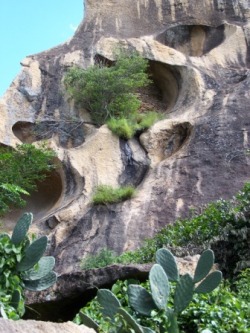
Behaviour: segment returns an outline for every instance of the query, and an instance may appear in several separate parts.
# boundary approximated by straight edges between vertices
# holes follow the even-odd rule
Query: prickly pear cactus
[[[25,238],[27,235],[27,233],[31,223],[32,223],[33,217],[32,213],[25,213],[18,221],[13,231],[11,239],[12,243],[16,245],[20,244]]]
[[[35,291],[47,289],[55,283],[57,279],[57,275],[53,270],[55,263],[55,259],[52,257],[42,257],[47,247],[47,237],[45,236],[37,239],[33,242],[30,241],[28,235],[28,230],[32,222],[33,217],[31,213],[25,213],[18,221],[10,238],[7,234],[0,234],[0,287],[2,294],[8,296],[5,298],[11,300],[5,304],[1,297],[1,312],[7,319],[8,317],[9,313],[12,319],[19,319],[24,313],[24,297],[23,288]]]
[[[47,247],[47,238],[48,237],[44,236],[31,243],[30,245],[26,250],[22,259],[18,264],[16,268],[20,272],[28,270],[34,266],[40,260],[44,253]]]
[[[175,259],[173,255],[170,251],[165,248],[163,248],[156,251],[156,262],[160,265],[161,265],[168,277],[169,281],[173,281],[177,282],[179,279],[179,274],[177,264]]]

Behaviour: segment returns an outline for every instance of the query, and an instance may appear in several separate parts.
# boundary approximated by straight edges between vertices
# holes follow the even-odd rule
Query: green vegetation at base
[[[48,241],[46,236],[31,240],[28,236],[28,231],[33,219],[32,213],[25,213],[18,221],[14,229],[11,237],[7,234],[0,234],[0,317],[16,320],[23,316],[25,311],[25,304],[24,289],[35,291],[40,291],[48,288],[56,282],[57,276],[53,270],[55,263],[54,257],[49,256],[43,257]]]
[[[199,333],[208,328],[211,332],[226,333],[245,333],[249,332],[250,324],[250,309],[249,305],[250,291],[250,270],[246,268],[238,277],[233,286],[224,280],[215,290],[210,293],[202,294],[194,294],[192,300],[187,307],[181,314],[178,319],[179,328],[181,333]],[[130,315],[134,317],[141,326],[148,327],[156,332],[160,332],[158,327],[165,322],[164,313],[161,311],[153,311],[150,317],[140,315],[130,307],[128,299],[128,289],[130,284],[137,284],[144,288],[150,293],[150,287],[149,280],[141,284],[139,280],[130,280],[121,281],[119,280],[112,286],[111,291],[117,298],[122,306]],[[77,324],[83,324],[84,320],[82,316],[82,313],[89,317],[99,325],[99,332],[110,332],[111,323],[102,315],[101,306],[96,297],[86,305],[76,316],[74,320]],[[175,283],[170,281],[170,294],[168,300],[168,306],[173,308],[174,299]]]
[[[190,249],[198,247],[206,248],[212,245],[215,251],[217,247],[216,255],[222,270],[232,276],[238,271],[248,267],[249,263],[249,249],[248,238],[250,227],[250,222],[249,218],[250,210],[250,183],[246,183],[241,191],[231,200],[219,200],[206,206],[201,214],[194,212],[192,217],[188,219],[179,220],[163,229],[151,239],[146,240],[141,248],[134,251],[122,253],[115,261],[122,263],[144,263],[153,262],[155,253],[161,247],[169,247],[177,252],[179,248],[185,248]]]
[[[28,144],[17,145],[16,149],[5,147],[0,147],[0,214],[4,214],[12,207],[23,207],[26,203],[22,195],[29,195],[30,192],[37,189],[37,181],[41,181],[45,179],[48,173],[55,168],[53,161],[55,154],[52,150],[48,149],[44,146],[37,148],[33,145]]]
[[[165,249],[157,250],[156,259],[157,263],[152,268],[149,275],[149,280],[143,283],[136,280],[117,281],[112,287],[110,291],[106,289],[100,289],[95,298],[84,307],[74,319],[75,323],[89,325],[98,332],[151,332],[160,333],[165,332],[200,333],[207,329],[212,332],[225,333],[231,332],[244,333],[249,332],[250,324],[250,310],[248,301],[250,296],[250,270],[243,270],[233,285],[224,280],[220,285],[220,280],[215,277],[219,272],[209,272],[213,262],[212,250],[203,251],[193,276],[187,274],[180,276],[170,252]],[[196,284],[199,280],[203,280],[200,284]]]
[[[173,281],[173,276],[177,277],[176,271],[169,263],[167,275],[169,280],[169,287],[159,287],[163,280],[163,275],[158,268],[151,275],[153,282],[142,283],[129,280],[124,282],[118,281],[113,285],[111,292],[107,290],[98,292],[98,296],[82,309],[75,319],[78,324],[86,323],[86,320],[90,319],[90,324],[98,332],[154,332],[158,333],[167,332],[195,333],[208,332],[229,333],[247,333],[250,329],[250,274],[249,263],[250,197],[250,183],[246,183],[241,191],[231,200],[219,200],[206,206],[200,214],[193,211],[191,219],[179,220],[174,224],[163,229],[152,239],[147,240],[141,248],[135,251],[126,252],[119,256],[110,251],[111,255],[108,264],[115,263],[127,264],[132,263],[145,263],[157,260],[158,264],[162,264],[154,253],[163,247],[169,247],[175,251],[187,250],[198,247],[202,248],[212,246],[216,251],[216,263],[219,259],[220,266],[226,274],[222,284],[212,292],[204,294],[190,291],[190,287],[196,279],[206,279],[208,284],[204,289],[203,281],[198,288],[203,292],[209,285],[213,285],[212,278],[204,276],[201,272],[205,265],[198,265],[197,274],[195,273],[193,278],[184,275],[178,280],[182,283]],[[150,310],[150,315],[140,314],[139,308],[132,308],[137,304],[144,309],[144,303],[146,307],[157,303],[152,295],[153,291],[162,297],[168,295],[166,302],[158,303],[171,308],[181,309],[181,313],[177,319],[167,315],[164,309],[156,308]],[[106,310],[104,305],[105,300],[115,308],[117,313],[111,315],[112,321],[107,316],[111,310]],[[176,292],[179,296],[184,292],[185,297],[180,302],[176,300]],[[98,255],[92,257],[92,265],[97,265],[94,261],[98,259]],[[146,297],[147,301],[140,300],[141,296]],[[206,257],[204,263],[212,262]],[[121,306],[123,310],[117,309],[117,305]],[[138,285],[131,288],[131,284]]]
[[[109,204],[118,203],[125,200],[132,198],[135,194],[135,190],[134,187],[130,186],[123,186],[116,188],[111,187],[113,186],[105,185],[101,185],[96,188],[96,189],[92,199],[93,204],[97,205],[102,204]]]

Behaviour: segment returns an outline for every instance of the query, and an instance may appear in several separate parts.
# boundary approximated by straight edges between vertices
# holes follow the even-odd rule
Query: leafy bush
[[[86,69],[75,67],[71,68],[66,75],[64,81],[66,89],[73,98],[90,112],[93,120],[99,126],[112,117],[124,117],[138,110],[140,102],[135,93],[138,88],[146,86],[150,82],[146,73],[148,62],[137,54],[127,55],[120,55],[117,60],[112,66],[108,67],[101,62]]]
[[[87,270],[87,269],[100,268],[113,264],[115,260],[116,256],[115,252],[111,250],[107,249],[102,249],[95,255],[90,255],[85,258],[81,261],[81,268]]]
[[[216,259],[225,275],[234,275],[236,271],[248,267],[249,263],[249,249],[250,215],[250,183],[246,183],[243,188],[231,201],[219,200],[206,206],[201,214],[193,213],[193,217],[189,219],[178,220],[173,225],[169,225],[161,230],[154,238],[146,240],[141,248],[135,251],[126,252],[119,256],[116,260],[122,263],[145,263],[153,261],[155,252],[160,248],[164,246],[169,247],[176,253],[181,247],[188,251],[193,248],[197,248],[197,246],[201,248],[212,246],[216,256]]]
[[[205,328],[209,329],[213,332],[220,333],[245,333],[249,332],[250,326],[250,312],[249,303],[241,299],[239,295],[232,291],[228,283],[225,282],[210,294],[200,295],[196,295],[186,310],[182,314],[180,325],[184,333],[196,333],[200,332]]]
[[[52,150],[47,149],[43,146],[37,148],[30,144],[17,145],[16,149],[0,147],[0,214],[4,214],[13,206],[25,206],[25,201],[21,195],[27,195],[32,191],[37,190],[36,182],[44,180],[48,172],[55,168],[53,161],[55,154]]]
[[[113,188],[112,186],[105,185],[101,185],[97,187],[92,199],[93,204],[97,205],[100,204],[108,204],[117,203],[123,201],[132,197],[135,193],[135,189],[131,186],[125,186],[117,188]]]
[[[25,311],[24,304],[24,288],[34,291],[43,290],[48,288],[56,282],[57,276],[52,270],[56,260],[52,257],[42,257],[47,247],[47,237],[45,236],[32,241],[31,241],[27,235],[28,230],[33,218],[31,213],[25,213],[18,221],[14,229],[11,237],[7,234],[0,234],[0,316],[16,320],[23,316]]]
[[[242,271],[241,271],[234,284],[235,288],[236,286],[236,291],[239,298],[244,301],[250,305],[250,270],[249,268]],[[250,307],[249,306],[249,310],[250,312]],[[249,319],[250,317],[250,313],[249,314]]]

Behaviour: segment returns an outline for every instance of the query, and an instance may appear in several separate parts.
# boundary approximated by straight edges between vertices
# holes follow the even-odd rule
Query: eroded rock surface
[[[79,326],[71,322],[63,323],[56,323],[39,321],[29,320],[27,321],[23,320],[13,321],[0,318],[0,332],[9,333],[49,333],[94,333],[95,331],[83,325]]]
[[[248,0],[231,1],[211,0],[202,1],[184,0],[85,0],[85,18],[70,41],[44,52],[29,56],[22,61],[22,70],[6,92],[0,102],[1,121],[0,126],[0,144],[13,146],[21,142],[36,142],[46,139],[58,155],[58,169],[46,186],[53,195],[49,194],[43,186],[30,197],[27,209],[33,211],[36,216],[33,231],[49,235],[51,242],[50,253],[56,257],[56,271],[61,274],[78,271],[81,258],[107,247],[119,252],[137,248],[145,238],[152,236],[162,227],[180,217],[187,216],[190,207],[199,206],[221,197],[227,199],[237,192],[249,178],[249,101],[250,75],[249,71],[250,55],[250,9]],[[94,63],[96,56],[113,61],[113,50],[118,47],[136,50],[149,61],[149,73],[153,80],[153,86],[144,92],[145,105],[153,105],[164,113],[165,119],[157,123],[149,130],[138,138],[125,142],[121,141],[104,126],[97,128],[91,125],[89,115],[68,97],[63,86],[63,77],[68,68],[75,64],[85,68]],[[91,197],[97,184],[118,186],[122,184],[134,184],[137,188],[137,197],[120,204],[95,207],[91,205]],[[18,210],[5,217],[6,228],[20,215],[22,211]]]

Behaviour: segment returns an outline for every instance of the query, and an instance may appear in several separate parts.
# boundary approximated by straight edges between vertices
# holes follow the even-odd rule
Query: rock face
[[[250,57],[250,9],[248,0],[196,0],[85,0],[85,18],[71,40],[50,50],[25,58],[22,62],[22,70],[0,101],[2,120],[0,126],[0,142],[5,145],[14,145],[21,142],[37,142],[45,139],[58,155],[58,169],[30,198],[26,210],[34,212],[35,218],[33,231],[49,235],[51,242],[50,253],[56,257],[56,271],[61,274],[77,271],[82,257],[106,247],[119,252],[134,249],[147,237],[153,236],[159,229],[178,218],[187,215],[190,207],[198,206],[220,198],[230,198],[249,178],[249,101],[250,75],[249,71]],[[118,47],[136,50],[149,61],[153,85],[147,92],[147,99],[164,110],[165,118],[139,137],[127,142],[121,141],[104,126],[95,128],[87,123],[90,119],[86,111],[81,109],[67,96],[63,84],[63,75],[72,64],[86,67],[93,63],[97,56],[113,60],[112,50]],[[137,197],[120,204],[95,207],[91,204],[91,196],[96,185],[105,184],[116,186],[133,183],[137,188]],[[6,228],[21,214],[18,209],[5,218]]]
[[[27,321],[21,320],[15,321],[3,319],[0,318],[0,332],[9,333],[49,333],[47,332],[54,333],[94,333],[95,331],[82,325],[80,326],[76,325],[71,322],[63,323],[59,324],[57,323],[37,321],[31,320]]]

